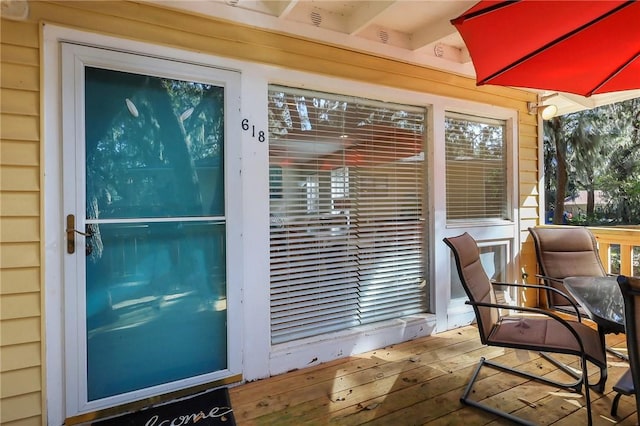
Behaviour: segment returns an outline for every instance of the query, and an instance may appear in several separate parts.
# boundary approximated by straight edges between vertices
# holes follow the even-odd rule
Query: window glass
[[[423,202],[425,198],[425,167],[423,146],[425,111],[421,108],[275,86],[271,86],[269,94],[269,148],[270,170],[278,170],[278,180],[270,179],[271,249],[271,306],[272,342],[278,343],[427,311],[428,298],[425,274],[426,253]]]
[[[490,219],[508,220],[507,185],[506,122],[498,120],[451,113],[448,113],[445,122],[446,162],[446,198],[447,220]]]

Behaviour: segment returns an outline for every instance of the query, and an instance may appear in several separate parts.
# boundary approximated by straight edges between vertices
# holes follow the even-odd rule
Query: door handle
[[[69,214],[66,218],[66,223],[67,245],[67,253],[72,254],[75,252],[75,235],[76,233],[89,238],[93,236],[92,232],[87,228],[87,232],[82,232],[75,229],[75,215]]]

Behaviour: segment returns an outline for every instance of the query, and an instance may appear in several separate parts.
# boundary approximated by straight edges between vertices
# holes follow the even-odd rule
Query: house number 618
[[[266,139],[265,132],[261,130],[256,132],[256,130],[255,125],[251,124],[250,124],[248,119],[243,119],[241,123],[243,132],[244,131],[251,131],[251,136],[254,138],[258,137],[257,138],[259,142],[265,142]]]

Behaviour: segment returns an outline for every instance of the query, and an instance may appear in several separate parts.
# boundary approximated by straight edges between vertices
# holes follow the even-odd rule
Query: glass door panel
[[[226,340],[226,310],[224,256],[225,225],[213,222],[138,222],[123,224],[100,224],[103,249],[100,260],[87,262],[87,322],[88,398],[93,400],[224,369],[227,365]]]
[[[92,401],[227,369],[227,331],[224,170],[223,163],[224,119],[224,87],[86,66],[85,71],[85,156],[86,246],[80,255],[85,257],[86,303],[87,399]]]

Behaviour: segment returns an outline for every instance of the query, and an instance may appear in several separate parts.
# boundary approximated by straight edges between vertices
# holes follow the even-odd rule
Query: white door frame
[[[44,77],[43,93],[44,119],[44,207],[43,211],[44,229],[44,257],[46,265],[44,271],[45,317],[47,417],[49,425],[61,424],[68,417],[176,390],[225,377],[242,374],[243,366],[242,257],[242,199],[240,126],[234,124],[240,121],[240,74],[189,60],[190,54],[173,49],[91,34],[47,25],[43,33]],[[79,94],[62,93],[62,78],[72,79],[80,77],[77,73],[84,63],[113,69],[115,63],[131,54],[120,53],[134,48],[145,55],[145,60],[164,75],[174,78],[189,79],[195,70],[211,81],[217,81],[215,74],[226,76],[224,82],[229,89],[225,94],[225,195],[227,238],[227,283],[234,283],[227,286],[228,326],[228,369],[219,373],[180,381],[88,404],[77,385],[77,373],[65,372],[65,360],[82,368],[84,361],[77,358],[83,347],[69,348],[68,341],[75,341],[81,346],[82,338],[64,340],[73,330],[67,327],[69,306],[84,313],[83,301],[64,291],[65,274],[72,268],[78,274],[78,267],[67,262],[64,218],[70,209],[84,211],[83,200],[75,196],[78,205],[72,206],[62,199],[65,179],[75,180],[75,171],[63,170],[62,159],[77,155],[74,140],[84,141],[84,128],[76,126],[82,122],[83,111],[75,111],[66,104]],[[63,58],[61,44],[65,40],[79,47],[68,59],[75,61],[73,72],[61,73]],[[88,43],[110,50],[91,55],[87,47],[79,45]],[[143,67],[139,72],[150,73],[149,68]],[[70,113],[73,119],[65,119]],[[77,172],[83,173],[83,165]]]

